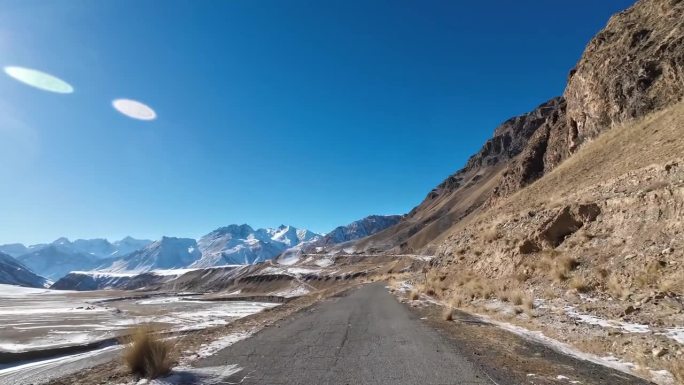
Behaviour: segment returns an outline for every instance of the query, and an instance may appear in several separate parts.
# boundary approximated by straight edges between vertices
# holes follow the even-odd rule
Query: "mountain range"
[[[255,230],[247,224],[226,226],[215,230],[201,238],[198,243],[200,249],[202,253],[202,257],[190,266],[195,267],[204,267],[231,264],[249,264],[272,259],[291,247],[295,247],[303,242],[309,242],[321,238],[321,236],[308,230],[282,225],[274,229],[259,229]]]
[[[382,216],[378,215],[372,215],[359,220],[355,221],[347,225],[337,227],[327,234],[301,243],[282,252],[277,259],[280,263],[288,264],[296,262],[302,254],[311,253],[323,253],[336,251],[332,248],[334,246],[338,249],[342,248],[346,245],[378,233],[395,225],[400,222],[403,216],[399,215]],[[352,247],[349,251],[353,251]]]
[[[246,224],[221,227],[196,240],[188,238],[163,237],[158,241],[140,240],[129,237],[113,242],[103,239],[79,239],[72,242],[66,238],[59,238],[51,243],[26,246],[22,244],[0,245],[0,252],[4,252],[7,258],[4,277],[0,279],[0,283],[37,281],[57,280],[72,272],[85,272],[96,271],[104,274],[141,273],[157,269],[199,268],[223,265],[250,264],[270,260],[282,254],[320,251],[326,247],[368,236],[395,224],[402,216],[370,216],[345,226],[341,226],[323,236],[309,230],[283,225],[276,228],[254,229]],[[36,275],[38,279],[28,279],[23,271]],[[9,278],[13,270],[22,277]],[[15,265],[22,268],[12,270]]]

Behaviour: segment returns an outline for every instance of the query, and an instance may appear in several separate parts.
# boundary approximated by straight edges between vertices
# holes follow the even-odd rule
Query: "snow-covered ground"
[[[24,288],[0,284],[0,342],[0,353],[16,353],[86,344],[119,336],[130,328],[140,324],[152,323],[173,331],[185,331],[198,330],[227,324],[235,320],[279,305],[274,303],[242,301],[206,301],[197,296],[177,295],[142,296],[130,298],[131,293],[110,291],[76,292]],[[0,384],[22,384],[29,380],[36,383],[51,378],[58,372],[63,375],[109,360],[117,354],[119,346],[111,346],[82,353],[71,354],[44,359],[0,365]],[[230,335],[203,346],[198,354],[205,357],[249,335],[244,333],[239,335]]]
[[[84,344],[116,337],[135,325],[146,323],[155,323],[172,330],[182,331],[199,329],[226,324],[234,320],[278,305],[273,303],[233,301],[229,302],[207,301],[186,296],[156,296],[137,299],[115,299],[116,292],[73,292],[23,288],[7,285],[0,285],[0,322],[3,326],[0,330],[0,352],[22,352]]]

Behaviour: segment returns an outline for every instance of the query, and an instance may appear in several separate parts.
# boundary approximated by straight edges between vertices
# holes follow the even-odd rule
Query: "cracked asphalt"
[[[441,336],[400,303],[380,284],[372,284],[353,291],[342,297],[334,297],[263,330],[251,337],[199,362],[197,366],[206,367],[237,365],[243,370],[226,379],[224,383],[276,385],[281,384],[309,384],[313,385],[332,384],[423,384],[427,385],[448,384],[496,384],[460,353],[452,341]]]

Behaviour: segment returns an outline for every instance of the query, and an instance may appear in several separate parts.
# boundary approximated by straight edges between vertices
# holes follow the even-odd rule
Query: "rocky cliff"
[[[627,10],[613,16],[604,29],[591,40],[576,66],[570,72],[567,86],[562,96],[547,101],[532,111],[504,122],[494,130],[494,134],[461,170],[452,175],[430,192],[422,203],[411,211],[399,224],[361,242],[357,247],[368,250],[379,249],[394,252],[434,251],[433,245],[441,241],[451,228],[475,213],[516,192],[547,174],[573,155],[584,144],[610,129],[677,103],[684,97],[684,0],[642,0]]]

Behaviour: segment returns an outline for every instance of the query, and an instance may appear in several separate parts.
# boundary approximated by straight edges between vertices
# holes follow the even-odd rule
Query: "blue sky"
[[[404,213],[420,202],[433,187],[464,164],[503,120],[521,113],[562,92],[567,75],[591,37],[604,26],[610,15],[629,6],[631,1],[580,0],[572,2],[525,1],[471,2],[395,0],[260,0],[191,1],[87,0],[54,1],[4,0],[0,3],[0,66],[22,66],[48,72],[69,82],[76,92],[60,95],[27,87],[2,73],[0,79],[0,242],[48,242],[60,236],[76,238],[133,236],[155,238],[165,235],[198,237],[217,227],[237,222],[260,227],[290,224],[322,232],[370,214]],[[115,98],[132,98],[149,104],[159,116],[155,121],[132,120],[116,112],[110,105]]]

